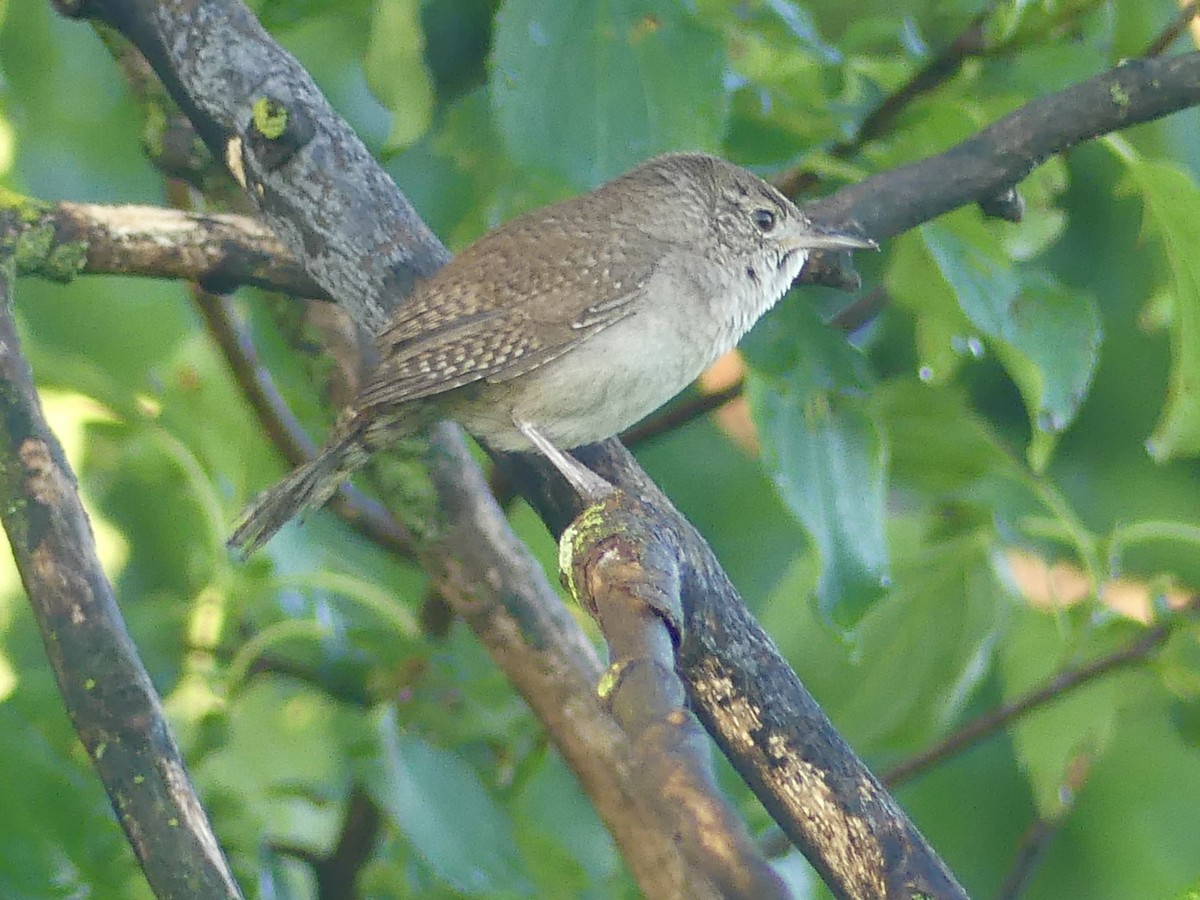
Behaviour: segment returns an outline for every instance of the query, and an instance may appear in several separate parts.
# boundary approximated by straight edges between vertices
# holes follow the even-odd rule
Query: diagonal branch
[[[912,823],[839,734],[746,607],[700,534],[682,517],[618,442],[608,441],[575,451],[584,463],[649,510],[630,539],[650,544],[661,531],[677,546],[678,579],[674,587],[651,581],[641,589],[660,598],[654,608],[677,640],[675,665],[687,688],[692,708],[718,745],[793,843],[802,851],[838,898],[966,898],[965,893]],[[556,534],[584,512],[574,491],[564,490],[533,458],[506,459],[514,483],[521,484]],[[610,507],[589,509],[586,516],[611,515]]]
[[[1142,664],[1165,645],[1167,641],[1183,625],[1193,623],[1200,610],[1200,596],[1195,596],[1183,607],[1127,644],[1086,663],[1063,670],[1037,687],[1001,706],[971,720],[934,746],[898,765],[882,776],[884,783],[894,787],[922,774],[941,762],[961,753],[1020,718],[1069,692],[1123,668]]]
[[[11,311],[12,271],[5,265],[0,282],[0,516],[73,726],[106,788],[116,814],[152,888],[161,897],[241,898],[240,892],[195,793],[156,692],[126,630],[111,587],[97,559],[91,527],[79,499],[75,478],[44,418],[29,366],[22,355]]]
[[[686,811],[675,818],[685,826],[677,838],[727,897],[785,898],[791,895],[756,847],[736,812],[720,800],[708,742],[700,725],[687,711],[687,688],[675,665],[675,637],[679,634],[681,553],[670,532],[646,532],[644,526],[655,517],[623,491],[575,522],[562,537],[563,569],[571,591],[600,626],[608,644],[610,666],[600,689],[618,721],[630,736],[640,764],[663,789],[653,801]]]
[[[895,235],[952,210],[998,194],[1015,185],[1047,159],[1083,141],[1169,115],[1200,103],[1200,51],[1164,58],[1133,60],[1084,82],[1030,102],[952,148],[925,160],[867,178],[807,207],[807,211],[822,222],[838,223],[855,220],[875,240]]]

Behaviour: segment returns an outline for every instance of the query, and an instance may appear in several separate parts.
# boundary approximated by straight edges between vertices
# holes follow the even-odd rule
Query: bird
[[[874,248],[876,244],[853,227],[819,226],[774,187],[745,169],[706,153],[673,153],[656,157],[591,191],[514,218],[489,231],[414,289],[375,338],[376,364],[322,450],[252,502],[236,525],[228,544],[247,555],[263,545],[293,516],[326,503],[344,480],[377,453],[443,419],[454,420],[494,451],[542,452],[580,494],[597,496],[608,484],[565,451],[614,436],[666,403],[737,342],[788,290],[813,251]]]

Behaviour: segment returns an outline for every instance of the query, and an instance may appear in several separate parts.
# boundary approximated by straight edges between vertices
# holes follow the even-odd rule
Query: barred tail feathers
[[[367,461],[368,456],[360,433],[355,431],[326,447],[314,458],[298,467],[279,482],[259,495],[243,513],[227,545],[247,556],[262,546],[291,518],[308,510],[319,508],[334,495],[344,480]]]

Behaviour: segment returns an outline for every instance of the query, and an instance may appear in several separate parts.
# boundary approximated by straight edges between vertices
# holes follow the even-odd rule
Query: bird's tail
[[[227,543],[229,547],[239,550],[247,556],[263,545],[289,520],[296,515],[321,506],[332,497],[345,479],[367,461],[368,455],[360,432],[355,430],[323,448],[316,457],[298,467],[278,483],[259,495],[243,513]]]

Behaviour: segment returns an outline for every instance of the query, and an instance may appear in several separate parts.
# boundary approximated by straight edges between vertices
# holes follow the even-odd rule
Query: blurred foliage
[[[776,641],[856,749],[882,770],[931,745],[961,723],[1137,637],[1146,626],[1112,605],[1119,585],[1140,596],[1145,616],[1200,586],[1200,269],[1200,117],[1192,110],[1074,150],[1040,168],[1022,187],[1029,215],[1015,226],[962,209],[858,258],[867,290],[886,291],[884,310],[848,340],[821,322],[855,300],[812,288],[789,296],[747,341],[749,403],[763,452],[755,455],[706,418],[637,448],[643,464],[707,538]],[[381,810],[383,828],[360,882],[369,897],[610,897],[636,894],[606,832],[529,713],[460,623],[436,638],[422,632],[423,574],[357,538],[325,512],[289,529],[248,565],[229,559],[222,541],[237,510],[282,471],[190,307],[184,285],[92,277],[67,286],[22,281],[16,298],[27,349],[96,524],[102,557],[219,833],[249,896],[314,897],[315,877],[305,858],[330,853],[355,789]],[[821,190],[943,150],[1034,96],[1072,84],[1142,52],[1178,13],[1174,0],[863,0],[556,3],[546,0],[259,0],[253,8],[306,66],[447,243],[457,248],[515,212],[579,191],[662,149],[710,149],[770,176],[798,166],[818,174]],[[1200,647],[1189,625],[1154,660],[1075,689],[900,789],[900,799],[973,895],[993,894],[1035,817],[1064,817],[1026,897],[1180,897],[1199,883]],[[17,898],[149,896],[64,714],[14,571],[0,574],[0,896]],[[31,2],[0,5],[0,176],[6,186],[41,199],[163,203],[163,181],[141,155],[138,105],[92,31]],[[983,44],[954,75],[915,99],[876,137],[845,153],[870,111],[978,21]],[[285,343],[269,333],[269,299],[249,291],[235,298],[281,383],[316,430],[330,419]],[[548,566],[554,549],[528,508],[516,507],[513,523]],[[1029,577],[1030,564],[1069,572],[1082,589],[1056,594]],[[755,828],[766,829],[766,815],[728,772],[727,785]],[[789,858],[781,861],[805,897],[824,891]]]

